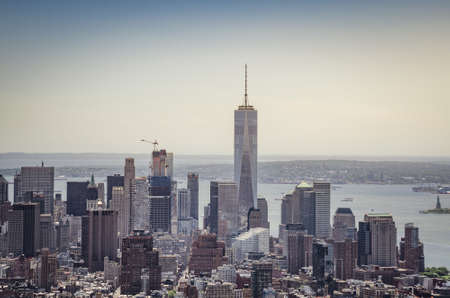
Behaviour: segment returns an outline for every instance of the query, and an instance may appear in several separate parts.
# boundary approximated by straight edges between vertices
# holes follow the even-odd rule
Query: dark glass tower
[[[82,216],[87,214],[86,208],[87,204],[86,202],[88,198],[88,188],[89,182],[85,181],[83,182],[67,182],[67,215]]]
[[[190,209],[190,216],[195,219],[198,220],[198,212],[199,204],[198,206],[199,198],[199,180],[198,182],[199,177],[198,173],[196,173],[190,172],[189,174],[188,172],[187,183],[187,187],[190,191],[190,200],[191,204]]]

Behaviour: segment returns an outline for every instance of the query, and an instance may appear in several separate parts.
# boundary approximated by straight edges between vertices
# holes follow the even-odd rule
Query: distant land
[[[437,157],[339,156],[314,156],[264,155],[259,157],[258,178],[261,183],[297,183],[302,180],[324,179],[336,184],[348,183],[359,184],[373,183],[380,184],[422,184],[433,183],[445,185],[450,183],[450,157]],[[135,157],[136,175],[141,176],[148,175],[149,170],[150,154],[95,153],[0,153],[0,174],[7,176],[13,176],[21,166],[33,166],[40,165],[42,160],[47,166],[55,166],[56,170],[55,176],[74,177],[88,177],[92,172],[97,178],[123,172],[123,164],[125,157]],[[233,173],[233,160],[231,155],[175,155],[175,179],[184,179],[188,171],[197,171],[202,179],[231,180]]]

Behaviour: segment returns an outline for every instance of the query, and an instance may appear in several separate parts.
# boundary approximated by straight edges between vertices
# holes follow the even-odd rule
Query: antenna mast
[[[248,100],[247,85],[247,64],[245,64],[245,92],[244,97],[245,101],[244,106],[247,107],[248,105]]]

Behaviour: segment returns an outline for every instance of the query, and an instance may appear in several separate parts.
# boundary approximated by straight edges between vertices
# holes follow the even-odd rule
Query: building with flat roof
[[[1,174],[0,176],[0,204],[2,204],[8,202],[8,182]]]
[[[36,256],[40,248],[40,219],[39,204],[28,202],[26,203],[18,203],[13,205],[9,211],[8,234],[9,252],[15,255],[23,254],[27,257],[32,257]]]
[[[45,199],[44,208],[44,213],[53,214],[54,194],[54,167],[45,167],[42,162],[42,166],[32,167],[22,167],[20,173],[15,176],[14,181],[14,202],[16,203],[24,201],[24,197],[25,193],[30,192],[39,192],[43,193]]]
[[[148,234],[135,234],[124,238],[122,241],[121,250],[122,251],[121,262],[120,279],[121,293],[135,295],[141,292],[142,286],[141,275],[144,268],[146,272],[146,294],[150,294],[150,291],[155,290],[159,290],[161,287],[161,267],[159,264],[159,254],[157,250],[153,248],[153,238]]]
[[[225,246],[223,242],[217,241],[217,236],[214,234],[201,234],[192,244],[190,260],[189,261],[189,272],[192,272],[196,275],[204,275],[211,276],[212,270],[228,262],[225,256]]]
[[[331,186],[329,182],[314,181],[313,185],[313,189],[315,193],[315,236],[318,238],[327,239],[331,236],[330,215],[330,204]]]
[[[98,210],[90,210],[87,215],[82,217],[82,255],[86,264],[90,272],[103,271],[104,269],[104,258],[107,257],[111,260],[117,260],[118,237],[118,216],[117,211],[99,208]]]
[[[199,173],[189,172],[187,178],[187,188],[188,188],[190,192],[191,198],[190,216],[194,218],[198,221],[199,217],[198,215],[199,209]]]
[[[124,187],[124,176],[123,176],[119,174],[115,174],[112,176],[107,176],[107,205],[109,209],[112,198],[112,188],[116,186],[120,186]]]
[[[370,253],[368,257],[368,264],[383,266],[397,266],[397,230],[391,214],[381,213],[373,213],[371,214],[365,214],[364,221],[369,223],[370,235]]]
[[[265,228],[257,227],[259,228],[253,228],[241,234],[233,240],[232,246],[233,252],[234,257],[236,262],[240,262],[247,258],[249,253],[262,253],[266,255],[269,253],[269,230]]]

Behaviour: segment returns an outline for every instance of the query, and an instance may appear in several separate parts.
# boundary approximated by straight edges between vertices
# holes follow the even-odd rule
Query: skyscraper
[[[167,164],[166,163],[167,153],[165,149],[159,150],[159,151],[155,149],[152,153],[152,171],[151,176],[167,176],[166,173],[166,168]]]
[[[218,182],[218,230],[217,234],[219,240],[224,241],[228,244],[232,244],[228,242],[231,238],[231,235],[237,232],[239,228],[238,219],[239,219],[238,215],[236,211],[238,207],[237,190],[236,183],[232,182]]]
[[[88,187],[89,181],[79,182],[73,182],[67,181],[67,214],[75,216],[82,216],[86,214],[86,210],[87,204],[86,202],[88,198]]]
[[[336,241],[343,241],[344,239],[349,238],[356,240],[355,218],[350,208],[345,208],[341,207],[336,210],[334,217],[333,226],[333,239]]]
[[[264,198],[258,198],[257,204],[257,208],[260,210],[261,218],[260,226],[265,228],[270,229],[270,224],[268,220],[268,207],[267,200]]]
[[[146,177],[136,177],[135,180],[135,190],[136,188],[134,199],[132,202],[131,218],[132,220],[132,230],[150,230],[149,222],[150,218],[149,217],[150,204],[149,191],[149,185]]]
[[[396,227],[391,214],[366,214],[363,220],[369,223],[370,235],[370,253],[368,257],[368,264],[372,264],[382,266],[397,266],[397,255],[396,251],[397,241],[396,242],[397,232]]]
[[[54,224],[52,218],[50,214],[40,214],[40,248],[48,248],[52,253],[55,249],[56,245],[56,232]]]
[[[131,216],[132,202],[134,198],[135,194],[135,173],[134,158],[125,158],[124,175],[124,191],[125,195],[122,207],[119,212],[123,212],[123,222],[120,223],[119,229],[121,233],[121,236],[126,236],[131,232],[132,226],[131,224],[132,220]]]
[[[247,84],[247,65],[245,65],[245,85],[244,102],[234,113],[234,180],[238,186],[238,190],[240,225],[245,227],[249,208],[257,207],[257,112],[255,108],[248,103]]]
[[[425,270],[424,265],[424,260],[423,245],[419,238],[419,228],[412,223],[406,223],[405,226],[405,235],[400,244],[400,259],[403,263],[403,267],[414,270],[414,272],[422,272]]]
[[[103,271],[104,267],[104,257],[106,256],[112,260],[116,260],[117,256],[117,248],[118,244],[117,237],[117,211],[99,208],[98,210],[90,210],[86,216],[83,216],[82,225],[82,255],[84,258],[90,272]]]
[[[298,274],[300,269],[303,267],[307,267],[312,265],[312,242],[313,238],[312,235],[308,235],[302,224],[286,224],[286,238],[287,238],[284,242],[287,247],[288,267],[288,272],[294,274]]]
[[[171,196],[150,196],[150,223],[151,231],[156,232],[171,232]]]
[[[313,190],[312,186],[305,182],[302,182],[296,186],[293,196],[294,203],[293,209],[293,213],[294,223],[302,223],[308,234],[315,236],[316,234],[316,194]]]
[[[210,193],[209,214],[208,223],[210,232],[217,234],[219,240],[226,240],[232,234],[239,230],[239,219],[236,211],[238,207],[237,188],[236,183],[232,182],[210,181]]]
[[[171,205],[172,198],[171,197],[171,193],[172,185],[170,177],[166,176],[151,176],[150,179],[150,223],[151,230],[154,232],[171,232],[171,215],[172,210]]]
[[[0,204],[2,204],[6,202],[8,202],[8,182],[1,174],[0,177]]]
[[[313,243],[313,275],[316,280],[321,281],[325,280],[327,276],[334,274],[334,266],[333,262],[334,258],[333,249],[333,245],[324,241],[323,239],[315,239]]]
[[[23,254],[27,257],[34,257],[40,248],[40,220],[39,203],[17,203],[12,206],[9,215],[8,234],[9,252],[15,255]]]
[[[14,201],[15,203],[24,201],[24,197],[25,193],[30,192],[40,192],[44,194],[45,202],[44,208],[45,212],[49,214],[53,214],[54,188],[54,167],[45,167],[42,162],[42,166],[34,167],[22,167],[20,173],[21,174],[16,175],[14,181],[14,195],[15,193]]]
[[[315,236],[318,238],[326,239],[331,236],[330,215],[330,183],[326,182],[313,182],[313,189],[315,193]]]
[[[360,221],[359,223],[358,236],[358,266],[370,264],[369,263],[369,256],[371,252],[371,243],[370,226],[368,222],[364,221]]]
[[[139,293],[143,287],[141,279],[142,271],[145,270],[146,277],[148,277],[148,283],[146,286],[146,294],[150,294],[150,291],[160,289],[161,279],[161,267],[159,264],[159,254],[157,250],[153,248],[153,237],[147,234],[136,234],[127,237],[122,240],[121,250],[122,250],[121,264],[120,277],[121,293],[134,295]]]
[[[183,188],[182,188],[178,190],[178,219],[185,219],[189,217],[190,217],[191,197],[189,189]]]
[[[190,172],[188,173],[187,182],[187,187],[190,191],[191,199],[190,216],[197,220],[198,220],[199,197],[199,177],[198,173]]]
[[[107,176],[107,206],[110,207],[110,205],[112,197],[112,188],[115,186],[124,186],[124,176],[122,176],[119,174],[115,174],[112,176]]]
[[[218,231],[218,208],[219,210],[218,201],[218,182],[216,181],[211,181],[210,184],[210,195],[209,212],[209,216],[207,221],[208,225],[209,232],[217,235]]]
[[[341,241],[335,241],[333,247],[334,245],[334,253],[335,273],[335,277],[338,279],[344,280],[352,278],[353,274],[353,269],[356,267],[358,258],[358,241],[348,238]]]

